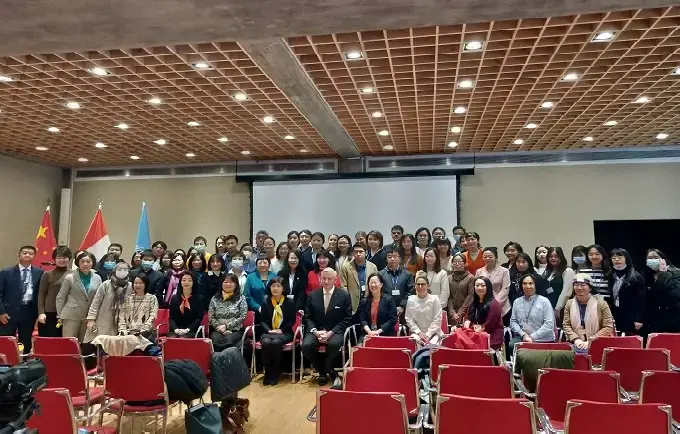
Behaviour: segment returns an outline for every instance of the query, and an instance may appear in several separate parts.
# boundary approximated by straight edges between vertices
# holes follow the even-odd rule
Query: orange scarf
[[[190,309],[190,305],[189,300],[191,298],[191,294],[187,297],[186,297],[182,295],[181,298],[181,303],[179,307],[181,313],[184,314],[185,307],[186,309]]]

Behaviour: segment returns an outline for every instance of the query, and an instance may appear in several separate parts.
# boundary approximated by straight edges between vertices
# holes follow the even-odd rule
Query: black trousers
[[[283,334],[268,334],[263,334],[260,340],[262,347],[262,359],[265,372],[265,376],[272,378],[278,378],[280,371],[281,359],[284,345],[292,341],[293,337],[291,333]]]
[[[236,331],[231,333],[223,334],[217,331],[213,331],[210,336],[213,344],[213,347],[216,352],[220,352],[228,348],[233,347],[238,347],[240,343],[243,336],[243,331]]]
[[[326,344],[326,350],[325,354],[318,354],[318,348],[320,344],[315,335],[309,332],[303,340],[302,347],[302,351],[305,357],[312,362],[314,368],[318,371],[320,375],[330,375],[335,378],[335,372],[333,368],[336,359],[341,352],[343,343],[343,334],[334,334]]]
[[[23,353],[26,354],[30,353],[32,349],[32,335],[37,317],[37,310],[34,302],[21,306],[19,316],[17,317],[12,316],[7,324],[3,325],[0,325],[0,336],[14,336],[18,334],[18,341],[24,345]]]
[[[58,320],[56,312],[45,312],[46,320],[44,324],[38,323],[38,330],[39,336],[44,337],[62,337],[62,331],[61,327],[57,328]]]

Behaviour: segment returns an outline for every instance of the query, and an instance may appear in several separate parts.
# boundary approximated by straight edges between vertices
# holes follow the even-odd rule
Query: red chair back
[[[412,354],[416,352],[417,346],[415,339],[410,336],[401,336],[397,337],[383,336],[377,336],[373,337],[367,336],[364,340],[364,346],[370,348],[388,348],[405,349],[410,350]]]
[[[169,309],[159,309],[156,317],[154,325],[154,329],[157,329],[159,336],[164,336],[168,334],[169,328]]]
[[[680,372],[664,371],[643,371],[642,384],[639,402],[643,404],[652,403],[671,405],[672,410],[672,418],[676,423],[680,422]]]
[[[360,392],[325,389],[317,391],[317,407],[316,432],[327,434],[344,434],[348,433],[361,434],[388,433],[408,433],[408,423],[404,396],[388,392]],[[369,409],[380,409],[369,417],[362,418],[360,422],[348,415],[355,413],[357,408]]]
[[[493,362],[492,353],[485,350],[469,350],[461,349],[437,348],[430,353],[430,373],[432,382],[438,382],[439,366],[447,364],[452,365],[490,366],[493,366]]]
[[[647,344],[647,348],[651,349],[664,348],[669,350],[671,363],[674,366],[680,368],[680,334],[674,333],[651,333],[648,337]]]
[[[639,404],[635,405],[625,404],[602,403],[578,400],[572,400],[567,403],[565,434],[618,433],[666,434],[671,433],[670,406],[655,404]]]
[[[444,335],[448,335],[450,332],[448,319],[448,315],[445,309],[442,313],[441,330]]]
[[[296,314],[296,319],[292,329],[294,335],[296,334],[298,330],[302,325],[302,324],[304,313],[303,311],[297,311]]]
[[[536,404],[538,408],[544,410],[549,420],[560,424],[564,424],[566,404],[568,400],[579,399],[601,402],[619,403],[619,374],[615,372],[603,371],[583,371],[560,369],[540,369],[539,372],[536,393],[537,393]]]
[[[406,410],[409,415],[417,414],[419,408],[418,385],[418,377],[417,370],[413,369],[371,368],[347,368],[345,372],[344,383],[344,390],[358,392],[385,392],[404,395],[405,399]]]
[[[32,338],[32,350],[34,355],[81,355],[80,345],[77,338],[71,337],[43,337],[37,336]]]
[[[71,355],[67,354],[63,355],[58,354],[54,355],[43,355],[37,356],[45,366],[47,375],[47,383],[46,387],[52,389],[67,389],[71,397],[85,395],[88,386],[87,381],[87,374],[80,355]]]
[[[626,391],[634,392],[638,392],[640,389],[643,371],[647,370],[670,371],[670,358],[667,349],[648,349],[626,348],[605,348],[604,353],[602,366],[603,370],[618,372],[620,376],[621,387]]]
[[[162,361],[160,357],[138,356],[107,356],[104,360],[104,389],[107,397],[127,401],[153,401],[161,399],[167,399],[167,393],[164,381],[164,374]]]
[[[529,401],[524,399],[490,399],[474,397],[450,395],[438,395],[437,401],[436,422],[437,432],[444,433],[487,434],[501,431],[505,434],[536,434],[535,412],[533,404]],[[503,422],[503,428],[499,431],[499,421]]]
[[[385,348],[352,347],[350,357],[350,366],[354,367],[371,368],[412,368],[411,353],[409,350],[401,349]]]
[[[588,371],[592,369],[592,360],[590,355],[586,354],[578,354],[578,353],[574,355],[574,370]]]
[[[602,359],[605,348],[643,348],[643,341],[641,336],[603,336],[601,337],[597,337],[591,340],[588,352],[592,359],[592,363],[597,366],[602,365]]]
[[[16,336],[0,336],[0,353],[4,354],[6,358],[7,364],[11,365],[15,365],[21,362],[21,358],[18,347],[18,342]]]
[[[439,368],[438,394],[444,394],[499,399],[514,398],[514,394],[512,376],[510,369],[505,366],[476,366],[454,365],[441,365]]]
[[[207,377],[209,375],[213,350],[211,339],[205,339],[197,338],[193,339],[173,338],[168,338],[161,341],[162,353],[164,362],[181,359],[188,359],[197,363],[203,372]]]
[[[74,414],[75,414],[71,399],[68,390],[64,389],[45,389],[34,394],[34,396],[39,406],[39,411],[34,411],[27,423],[27,428],[43,433],[74,433],[78,430]]]

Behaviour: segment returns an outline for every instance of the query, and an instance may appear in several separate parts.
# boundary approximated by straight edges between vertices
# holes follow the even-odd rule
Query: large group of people
[[[342,348],[345,329],[355,325],[360,336],[395,335],[402,328],[424,344],[436,344],[442,337],[442,315],[451,324],[489,333],[492,349],[511,348],[518,342],[552,342],[559,327],[577,351],[587,351],[590,338],[619,332],[642,335],[652,332],[680,332],[680,270],[672,266],[662,251],[652,248],[647,251],[644,269],[636,269],[628,252],[618,248],[608,252],[599,245],[573,247],[569,260],[561,247],[539,245],[530,256],[518,242],[510,241],[501,250],[507,261],[501,261],[497,247],[482,247],[480,235],[456,225],[448,238],[445,228],[418,228],[414,234],[406,233],[399,224],[391,228],[391,241],[386,242],[378,230],[356,232],[354,236],[292,230],[279,244],[264,230],[257,232],[254,243],[241,243],[235,235],[218,236],[211,250],[205,237],[197,236],[189,249],[170,250],[164,241],[157,241],[147,250],[133,252],[129,263],[123,259],[123,245],[113,243],[102,258],[96,258],[87,250],[75,253],[63,245],[53,251],[55,269],[45,272],[32,265],[36,248],[26,245],[19,250],[17,265],[0,271],[0,335],[17,335],[28,353],[35,324],[41,336],[72,336],[87,344],[100,336],[135,335],[147,342],[155,342],[154,322],[159,308],[169,309],[169,337],[195,338],[207,312],[209,335],[217,351],[239,344],[247,311],[253,311],[262,347],[265,385],[278,384],[282,347],[293,339],[293,326],[299,311],[303,311],[305,328],[302,351],[319,373],[319,384],[338,380],[333,367]],[[505,337],[507,328],[513,337]]]

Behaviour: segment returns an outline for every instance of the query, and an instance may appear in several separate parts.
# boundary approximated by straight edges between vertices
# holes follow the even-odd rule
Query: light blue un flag
[[[151,248],[150,236],[147,213],[146,202],[142,202],[142,208],[138,228],[136,242],[135,251],[142,251]]]

